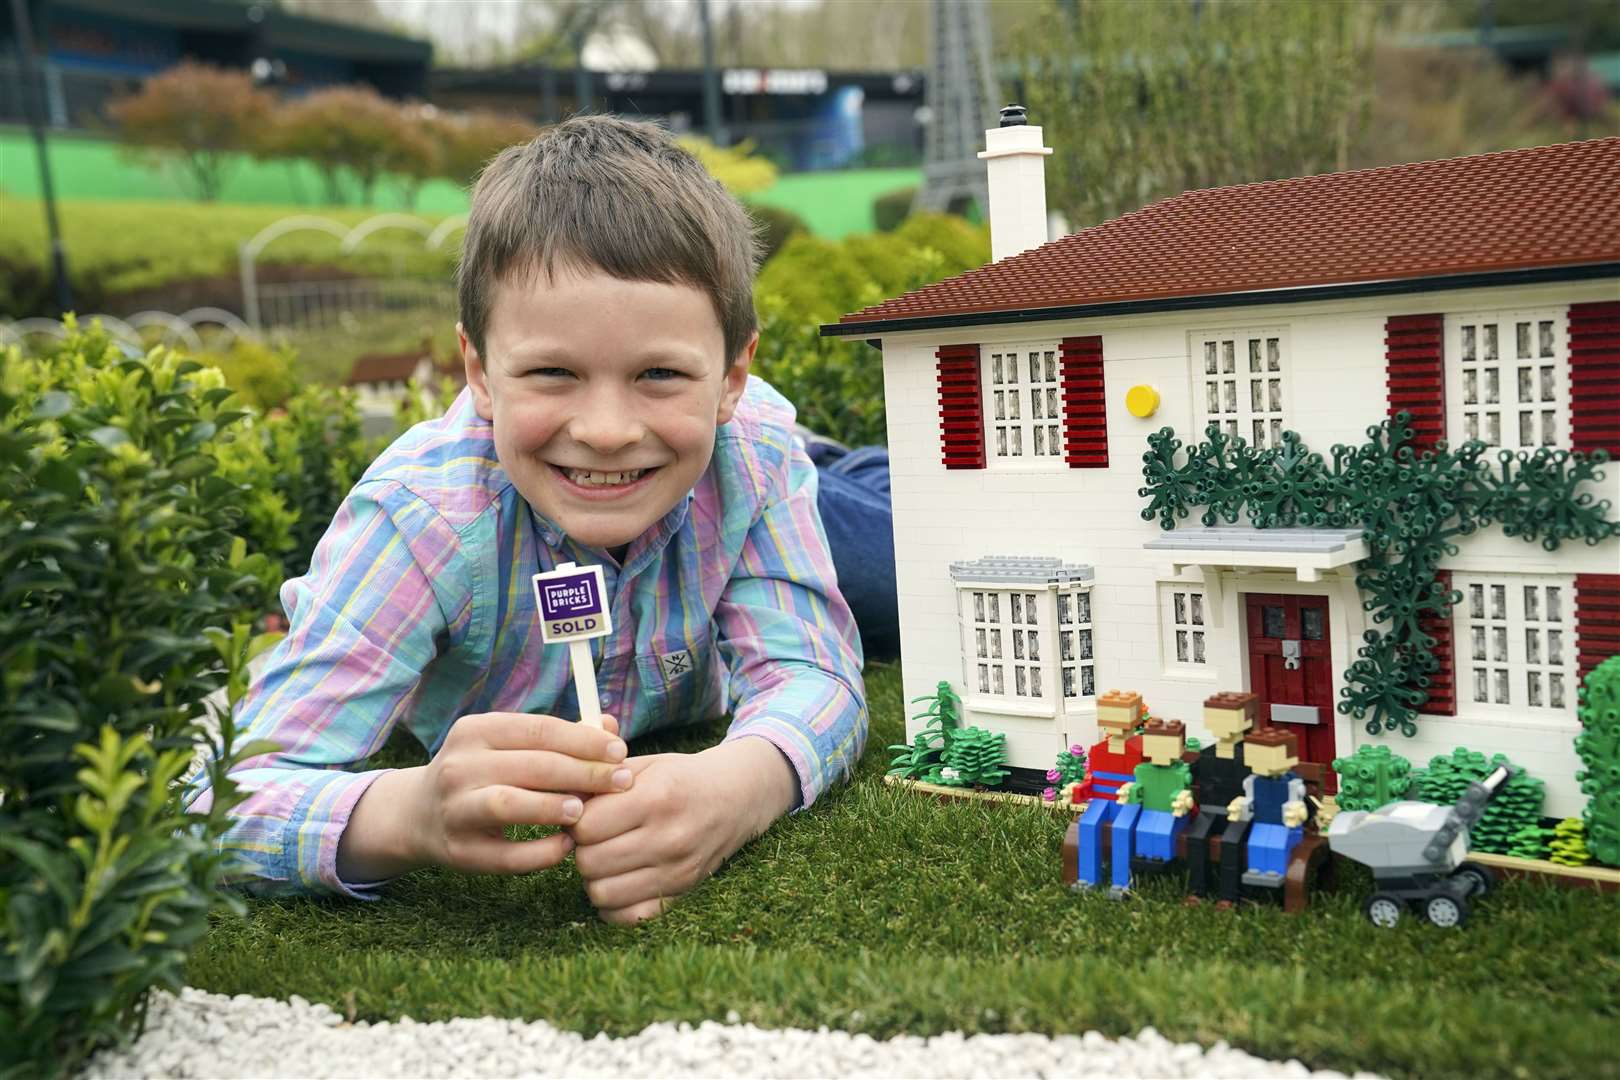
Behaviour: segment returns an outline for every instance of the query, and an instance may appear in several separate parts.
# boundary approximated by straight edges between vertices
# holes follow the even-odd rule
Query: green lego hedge
[[[1586,845],[1597,861],[1610,866],[1620,866],[1620,656],[1608,658],[1589,673],[1580,686],[1578,715],[1584,730],[1575,738],[1575,750],[1584,766],[1575,777],[1588,800],[1583,815],[1586,831]]]

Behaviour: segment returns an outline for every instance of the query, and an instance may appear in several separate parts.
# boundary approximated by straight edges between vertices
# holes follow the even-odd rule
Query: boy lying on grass
[[[494,158],[476,184],[458,277],[461,349],[469,384],[444,417],[408,431],[367,470],[340,508],[303,577],[286,582],[280,595],[291,625],[237,713],[246,738],[268,738],[284,749],[248,762],[234,776],[251,793],[221,847],[247,859],[255,891],[334,891],[369,900],[386,880],[425,864],[512,875],[554,866],[571,853],[603,920],[625,924],[656,915],[777,819],[850,773],[867,730],[859,636],[836,579],[817,507],[817,473],[793,433],[793,407],[748,371],[758,340],[751,285],[758,258],[751,221],[737,202],[658,127],[600,116],[574,118]],[[579,725],[566,645],[543,646],[529,578],[566,561],[604,566],[613,634],[592,641],[606,730]],[[696,754],[628,755],[625,738],[730,711],[734,719],[722,743]],[[377,751],[396,724],[404,724],[434,755],[425,767],[355,773],[342,771]],[[563,826],[542,840],[507,841],[503,828],[521,824]]]

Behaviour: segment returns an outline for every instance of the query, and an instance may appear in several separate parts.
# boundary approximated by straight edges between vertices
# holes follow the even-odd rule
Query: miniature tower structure
[[[974,199],[986,214],[991,207],[984,169],[975,158],[981,134],[998,98],[991,66],[991,38],[986,0],[933,0],[930,61],[925,98],[931,118],[926,132],[924,182],[916,201],[916,208],[942,212],[967,199]]]

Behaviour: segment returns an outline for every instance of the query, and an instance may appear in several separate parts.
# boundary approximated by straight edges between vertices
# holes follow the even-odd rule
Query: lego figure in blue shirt
[[[1262,728],[1249,733],[1244,741],[1246,763],[1252,774],[1244,781],[1244,794],[1232,800],[1228,808],[1228,821],[1235,823],[1249,822],[1246,869],[1241,879],[1245,884],[1279,886],[1286,871],[1290,855],[1303,838],[1304,826],[1310,814],[1303,780],[1292,770],[1298,764],[1297,735],[1277,728]],[[1223,844],[1223,862],[1227,858]]]

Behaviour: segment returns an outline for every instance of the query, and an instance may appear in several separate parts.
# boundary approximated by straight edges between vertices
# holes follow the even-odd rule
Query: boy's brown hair
[[[728,367],[758,327],[751,289],[760,254],[754,223],[739,203],[665,131],[654,124],[594,114],[566,119],[527,143],[506,148],[486,165],[476,184],[456,277],[462,328],[484,362],[485,336],[497,286],[518,276],[539,273],[549,277],[561,269],[596,269],[623,280],[686,284],[708,295],[723,333]]]

